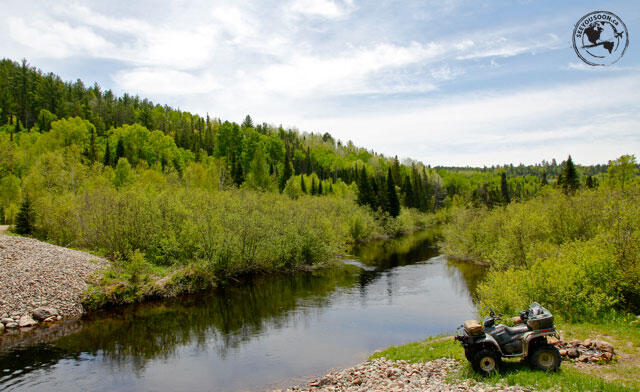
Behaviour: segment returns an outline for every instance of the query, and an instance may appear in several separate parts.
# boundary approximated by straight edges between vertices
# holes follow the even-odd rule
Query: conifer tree
[[[315,177],[312,177],[311,190],[311,195],[316,195],[317,191],[315,179]]]
[[[107,166],[111,166],[111,155],[109,141],[107,137],[106,144],[105,152],[104,156],[104,160],[103,162],[105,167]]]
[[[19,211],[16,217],[15,229],[18,234],[23,235],[30,235],[33,231],[33,226],[35,218],[35,213],[28,197],[27,196],[21,204]]]
[[[547,177],[546,172],[547,171],[543,171],[542,174],[542,178],[541,182],[542,186],[548,185]]]
[[[122,140],[123,139],[119,139],[117,144],[116,151],[116,156],[113,162],[116,163],[121,159],[119,158],[125,158],[125,153],[124,144]]]
[[[585,182],[586,187],[590,189],[594,188],[593,179],[591,175],[588,175],[586,179],[586,184]]]
[[[393,177],[395,183],[400,184],[401,179],[400,178],[400,166],[399,161],[397,155],[394,158],[392,169]]]
[[[412,184],[409,176],[405,176],[402,188],[403,188],[403,192],[405,196],[405,206],[411,208],[415,208],[415,199]]]
[[[358,188],[358,203],[362,205],[367,205],[371,206],[372,202],[372,192],[368,177],[367,176],[365,167],[363,166],[359,177],[359,181],[357,182]]]
[[[320,180],[318,185],[318,189],[317,194],[321,196],[323,195],[323,191],[322,180]]]
[[[246,116],[241,126],[244,128],[252,128],[254,127],[252,119],[250,116],[251,115],[246,115]]]
[[[90,136],[88,153],[88,157],[92,163],[96,161],[97,157],[97,149],[96,134],[96,130],[94,126],[90,126],[91,130]]]
[[[500,185],[503,202],[506,204],[509,204],[511,200],[510,198],[510,194],[508,185],[506,177],[506,173],[502,172],[504,173],[501,173],[501,185]]]
[[[388,172],[387,181],[387,194],[386,201],[388,206],[388,210],[387,210],[392,217],[397,217],[400,212],[400,205],[395,186],[391,169],[389,168]]]
[[[565,164],[563,176],[563,187],[565,194],[574,193],[579,187],[579,177],[577,171],[570,155],[569,156]]]
[[[306,186],[304,179],[304,175],[302,174],[300,175],[301,181],[301,191],[306,194],[307,193]]]
[[[282,192],[288,180],[293,174],[293,167],[290,161],[288,149],[287,149],[285,153],[284,167],[283,174],[280,180],[280,191]]]

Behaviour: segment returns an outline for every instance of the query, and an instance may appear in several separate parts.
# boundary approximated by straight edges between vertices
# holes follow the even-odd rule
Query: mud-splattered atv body
[[[491,310],[490,315],[481,324],[474,320],[469,320],[459,327],[455,340],[461,343],[465,351],[465,355],[476,372],[488,374],[496,370],[500,364],[501,358],[525,358],[532,367],[547,371],[554,371],[559,368],[561,359],[558,349],[546,341],[549,336],[559,337],[554,325],[552,313],[534,301],[529,308],[521,312],[519,317],[513,319],[517,324],[512,328],[495,322],[503,320]]]

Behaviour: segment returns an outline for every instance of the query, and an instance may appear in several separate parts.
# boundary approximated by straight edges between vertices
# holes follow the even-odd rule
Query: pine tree
[[[392,173],[391,168],[389,168],[387,178],[387,194],[386,201],[388,206],[387,210],[392,217],[397,217],[400,212],[400,205]]]
[[[317,193],[317,189],[315,179],[315,177],[312,177],[311,190],[311,195],[316,195]]]
[[[323,191],[322,180],[320,180],[318,185],[318,189],[317,194],[321,196],[323,195]]]
[[[402,190],[405,196],[405,206],[411,208],[415,208],[415,199],[412,184],[409,176],[405,176],[403,183]]]
[[[400,184],[400,166],[399,161],[397,155],[394,158],[392,169],[393,177],[395,183]]]
[[[281,178],[280,179],[279,187],[281,192],[283,191],[287,181],[293,174],[293,167],[290,161],[288,149],[287,149],[285,153],[284,168],[283,174]]]
[[[585,182],[586,187],[590,189],[594,188],[593,179],[591,175],[588,175],[586,179],[586,184]]]
[[[543,171],[542,174],[542,178],[541,182],[542,186],[548,185],[547,177],[546,172],[547,171]]]
[[[107,137],[105,152],[104,155],[104,160],[103,162],[105,167],[107,166],[111,166],[111,155],[109,141]]]
[[[96,130],[94,126],[90,126],[91,130],[89,143],[88,156],[90,160],[92,163],[96,161],[97,157],[97,149],[96,134]]]
[[[503,202],[506,204],[510,203],[511,199],[510,198],[510,194],[508,185],[506,177],[506,173],[503,172],[501,175],[501,185],[500,185]]]
[[[23,235],[27,235],[31,234],[33,230],[33,226],[35,218],[35,213],[28,197],[24,199],[21,205],[18,213],[16,216],[16,220],[15,229],[18,234]]]
[[[246,116],[241,126],[241,127],[246,128],[252,128],[254,127],[252,119],[250,116],[251,115],[246,115]]]
[[[368,177],[367,176],[365,167],[363,166],[359,177],[359,181],[357,182],[358,188],[358,203],[362,205],[367,205],[372,206],[372,192]]]
[[[304,175],[301,174],[300,179],[301,177],[301,191],[306,194],[307,193],[306,186],[304,179]]]
[[[119,158],[125,158],[125,153],[124,144],[122,140],[123,139],[119,139],[117,144],[116,151],[116,156],[113,162],[116,163],[121,159]]]
[[[574,193],[579,187],[579,176],[574,164],[570,155],[569,156],[565,164],[564,170],[563,181],[563,187],[565,194]]]

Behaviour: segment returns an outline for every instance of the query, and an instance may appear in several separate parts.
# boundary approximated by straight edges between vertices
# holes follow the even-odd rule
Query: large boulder
[[[18,322],[18,326],[21,327],[29,327],[37,324],[37,323],[31,316],[27,315],[23,315],[19,320]]]
[[[614,346],[610,343],[605,341],[599,340],[597,342],[596,340],[596,345],[597,349],[601,351],[610,353],[614,353]]]
[[[54,317],[59,315],[59,311],[57,309],[50,307],[39,307],[32,312],[33,318],[37,320],[42,321],[50,317]]]

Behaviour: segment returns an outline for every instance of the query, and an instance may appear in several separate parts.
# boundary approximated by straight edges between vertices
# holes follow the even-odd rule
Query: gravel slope
[[[34,239],[4,235],[0,234],[0,315],[30,314],[35,308],[42,306],[49,306],[58,309],[61,315],[65,317],[78,315],[82,313],[83,309],[80,303],[80,296],[87,286],[86,280],[94,271],[107,267],[109,263],[103,259],[87,253],[45,243]]]
[[[410,363],[406,361],[391,361],[384,359],[378,359],[361,363],[355,367],[333,372],[304,386],[298,386],[287,389],[287,392],[300,391],[310,392],[347,391],[359,392],[370,391],[382,391],[386,392],[397,391],[407,392],[412,391],[439,391],[450,392],[475,391],[479,392],[500,391],[532,391],[532,389],[518,386],[492,386],[469,380],[465,380],[449,384],[445,380],[448,374],[456,369],[459,365],[456,360],[443,358],[424,363]]]

